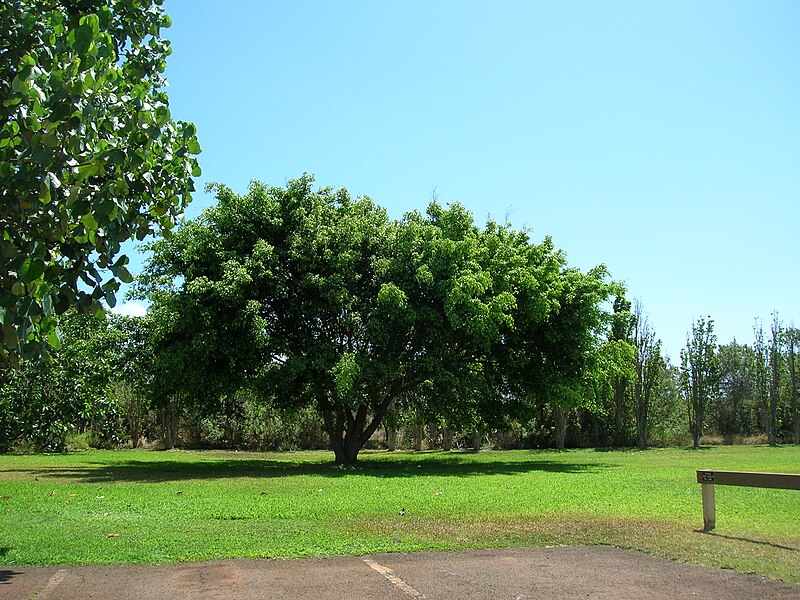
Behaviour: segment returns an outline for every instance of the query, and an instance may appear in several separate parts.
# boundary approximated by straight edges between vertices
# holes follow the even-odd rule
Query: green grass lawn
[[[235,557],[291,557],[487,547],[592,544],[609,544],[675,559],[800,582],[800,492],[716,486],[717,530],[703,534],[700,487],[695,481],[696,468],[800,473],[800,447],[736,447],[699,450],[657,449],[646,451],[517,451],[469,453],[364,453],[362,466],[350,470],[333,466],[331,453],[293,453],[263,454],[216,452],[91,451],[64,455],[0,456],[0,565],[31,565],[119,563],[159,563]]]

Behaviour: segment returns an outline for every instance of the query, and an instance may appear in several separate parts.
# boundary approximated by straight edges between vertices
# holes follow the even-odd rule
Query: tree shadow
[[[593,451],[599,453],[607,453],[611,454],[624,453],[638,453],[647,452],[651,450],[656,447],[648,446],[643,449],[638,448],[638,446],[631,446],[619,447],[608,446],[604,447],[595,447],[590,449]]]
[[[727,535],[711,531],[706,531],[702,529],[698,529],[694,532],[715,537],[744,542],[752,544],[761,545],[783,550],[788,550],[794,552],[800,551],[800,548],[788,546],[762,540],[757,540],[735,536]]]
[[[319,476],[336,478],[351,475],[372,476],[378,478],[406,478],[422,476],[453,476],[464,477],[497,474],[522,474],[530,472],[569,473],[598,473],[614,465],[583,464],[534,458],[511,461],[481,461],[475,459],[476,454],[443,454],[435,455],[427,454],[412,458],[395,458],[390,455],[373,455],[353,466],[340,466],[327,461],[302,461],[244,458],[202,460],[189,462],[178,460],[123,460],[110,464],[100,461],[86,465],[59,468],[45,467],[38,469],[13,469],[16,474],[24,472],[37,477],[51,479],[75,480],[81,483],[141,482],[157,483],[172,481],[224,479],[231,478],[268,478],[298,476]]]
[[[0,569],[0,585],[10,585],[12,577],[19,575],[23,575],[25,573],[8,570],[4,570]]]
[[[24,574],[24,573],[6,569],[0,569],[0,585],[6,585],[10,584],[12,578],[15,576]],[[0,547],[0,560],[4,559],[8,554],[11,548],[7,547]]]

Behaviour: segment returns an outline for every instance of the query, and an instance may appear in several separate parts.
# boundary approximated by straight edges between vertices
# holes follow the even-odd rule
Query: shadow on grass
[[[298,476],[344,477],[349,475],[372,476],[378,478],[433,476],[463,477],[499,474],[522,474],[530,472],[563,473],[598,473],[614,466],[607,464],[585,464],[537,459],[478,461],[470,454],[424,455],[417,459],[374,458],[359,462],[356,466],[338,466],[331,462],[313,461],[287,461],[247,458],[188,461],[176,460],[121,460],[110,464],[106,462],[60,468],[44,467],[37,469],[13,470],[18,474],[22,472],[42,478],[72,480],[83,483],[138,482],[155,482],[236,478],[264,478]]]
[[[783,545],[771,542],[740,537],[722,534],[711,531],[707,531],[699,529],[694,532],[710,536],[727,539],[728,540],[739,541],[757,545],[767,546],[773,548],[795,552],[800,551],[800,548]]]

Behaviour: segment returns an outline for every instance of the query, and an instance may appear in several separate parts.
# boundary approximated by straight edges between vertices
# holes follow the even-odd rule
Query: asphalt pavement
[[[480,600],[510,599],[669,600],[800,599],[800,586],[729,571],[679,563],[630,551],[603,546],[481,550],[446,553],[427,552],[313,559],[247,560],[242,559],[168,565],[65,566],[44,568],[0,567],[0,600],[101,599],[127,600],[264,599],[358,600],[362,599],[409,600],[414,598]]]

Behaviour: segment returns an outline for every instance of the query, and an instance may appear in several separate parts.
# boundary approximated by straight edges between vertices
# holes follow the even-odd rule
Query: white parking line
[[[393,570],[370,559],[362,559],[366,564],[379,573],[395,586],[411,597],[425,599],[427,597],[402,579],[394,574]]]
[[[34,595],[35,600],[44,600],[49,597],[49,595],[57,586],[61,584],[68,574],[68,570],[62,569],[56,572],[47,582],[44,586],[38,593]]]

